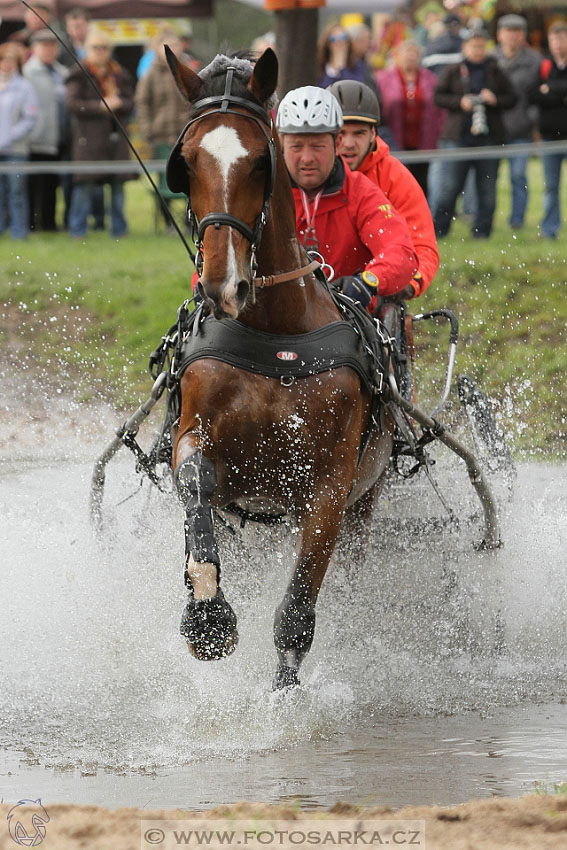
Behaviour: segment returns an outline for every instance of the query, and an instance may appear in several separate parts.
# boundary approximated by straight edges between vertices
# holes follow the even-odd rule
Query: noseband
[[[201,276],[203,263],[202,242],[206,228],[212,225],[217,229],[223,225],[232,227],[240,232],[251,244],[251,270],[254,275],[257,266],[255,256],[261,241],[263,230],[269,218],[270,205],[275,179],[277,163],[276,147],[273,139],[268,131],[272,126],[271,118],[264,108],[244,98],[231,94],[232,83],[235,68],[228,67],[224,94],[205,98],[194,103],[194,110],[197,114],[187,123],[170,154],[166,169],[166,182],[171,191],[185,193],[188,198],[188,218],[192,226],[194,243],[197,249],[196,265],[197,273]],[[270,158],[270,169],[265,184],[262,208],[252,228],[231,214],[223,212],[213,212],[206,215],[199,223],[191,207],[189,182],[183,165],[181,150],[187,130],[202,119],[218,113],[234,115],[254,122],[262,131],[267,141]],[[246,112],[238,111],[230,106],[244,108]]]

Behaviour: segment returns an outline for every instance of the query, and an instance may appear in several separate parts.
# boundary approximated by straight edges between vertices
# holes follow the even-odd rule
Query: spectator
[[[59,61],[68,68],[72,68],[76,66],[73,56],[82,61],[86,55],[86,50],[85,43],[89,29],[90,19],[90,13],[85,9],[77,7],[69,11],[65,16],[65,35],[64,40],[71,51],[73,55],[70,55],[66,50],[62,49],[60,54]]]
[[[34,0],[33,4],[33,8],[24,7],[24,27],[11,35],[8,40],[20,45],[25,48],[25,54],[24,61],[28,59],[31,54],[31,36],[36,32],[45,28],[46,24],[52,24],[54,15],[54,4],[53,0]],[[42,17],[40,18],[36,12]]]
[[[58,60],[69,69],[77,67],[76,60],[83,61],[86,55],[86,48],[85,44],[89,29],[91,18],[90,13],[84,8],[76,7],[68,12],[65,16],[65,34],[64,39],[71,52],[62,48]],[[91,196],[91,210],[95,230],[104,230],[105,207],[104,202],[104,187],[100,185],[94,185]],[[65,202],[65,225],[67,228],[71,202],[73,183],[73,178],[71,174],[64,174],[61,180]],[[62,154],[62,159],[66,160],[71,158],[71,144],[70,133],[68,131],[65,148]]]
[[[67,82],[66,104],[72,118],[73,156],[74,161],[101,161],[124,160],[129,157],[129,148],[111,116],[79,67],[70,72]],[[100,30],[89,30],[86,42],[85,66],[97,83],[107,103],[123,124],[133,110],[134,100],[133,83],[129,73],[111,58],[111,40]],[[124,214],[124,181],[135,178],[136,174],[92,175],[86,174],[75,174],[69,221],[69,229],[72,236],[81,237],[86,234],[88,216],[91,209],[91,199],[93,188],[97,183],[110,185],[111,197],[111,235],[116,238],[124,236],[127,232],[127,224]]]
[[[539,107],[539,130],[544,141],[554,141],[567,139],[567,21],[553,23],[548,34],[548,42],[551,58],[541,61],[537,82],[529,92],[529,100]],[[565,150],[560,152],[544,154],[542,158],[545,180],[544,203],[544,214],[540,226],[541,237],[555,239],[561,226],[559,194],[561,179],[562,162],[566,157]]]
[[[137,70],[136,74],[139,81],[146,74],[152,65],[158,52],[163,46],[164,41],[160,39],[160,32],[158,32],[138,62]],[[184,64],[196,72],[201,69],[201,63],[194,57],[190,54],[190,31],[185,32],[183,35],[178,35],[171,27],[167,27],[168,31],[173,33],[175,38],[179,43],[178,54],[184,54],[183,59]]]
[[[422,61],[423,66],[439,76],[448,65],[459,63],[462,58],[461,48],[463,23],[457,14],[448,14],[444,19],[444,31],[427,42]]]
[[[181,57],[182,46],[179,37],[175,31],[169,28],[162,28],[154,43],[156,57],[149,69],[138,82],[135,97],[136,112],[141,135],[151,146],[153,159],[167,159],[174,144],[182,130],[187,118],[187,101],[180,93],[165,58],[164,43],[177,55]],[[159,188],[165,204],[169,207],[168,191],[165,180],[165,174],[160,174]],[[171,227],[169,218],[165,210],[159,206],[167,227]]]
[[[47,28],[31,34],[32,57],[24,64],[23,73],[35,89],[38,107],[38,119],[30,137],[30,161],[58,161],[61,157],[61,152],[65,139],[67,122],[64,109],[66,68],[55,61],[60,47],[55,36]],[[30,174],[29,188],[30,226],[32,230],[56,231],[56,194],[59,183],[58,175],[50,173]]]
[[[29,138],[37,119],[37,103],[33,86],[21,74],[21,63],[22,51],[17,44],[8,43],[0,45],[0,162],[25,162],[29,156]],[[29,209],[27,191],[27,181],[25,175],[14,173],[0,175],[0,234],[6,230],[6,212],[9,212],[11,236],[16,239],[25,238],[29,232]]]
[[[467,34],[463,46],[464,61],[446,67],[441,76],[435,94],[436,105],[449,110],[442,138],[453,147],[474,147],[480,149],[478,158],[467,160],[456,160],[443,162],[443,179],[434,220],[437,238],[446,236],[449,232],[457,198],[464,187],[469,171],[474,170],[478,204],[472,228],[473,238],[488,238],[491,234],[495,204],[498,161],[482,157],[482,146],[501,144],[506,140],[502,112],[513,107],[517,99],[511,82],[493,57],[486,57],[487,35],[483,29],[470,29]]]
[[[429,0],[425,4],[419,7],[415,14],[416,26],[413,32],[412,37],[423,49],[431,39],[444,32],[443,19],[443,7],[435,0]]]
[[[370,68],[364,59],[356,59],[353,49],[352,40],[346,31],[339,24],[330,24],[323,31],[318,41],[317,52],[318,50],[319,82],[320,87],[325,88],[337,80],[350,79],[355,79],[368,85],[376,92],[376,86]]]
[[[177,56],[181,55],[181,42],[176,32],[168,27],[160,31],[154,43],[156,58],[144,76],[140,79],[136,90],[135,101],[138,123],[142,136],[153,147],[153,155],[163,159],[167,156],[186,122],[187,114],[187,100],[180,94],[167,63],[164,47],[166,43]],[[159,151],[159,147],[167,149]]]
[[[425,47],[421,62],[422,66],[439,77],[441,73],[448,65],[458,63],[462,60],[462,34],[463,27],[461,19],[457,14],[452,13],[444,17],[442,31],[436,36],[429,39]],[[436,159],[431,164],[428,174],[428,201],[432,214],[435,215],[445,164],[442,160]],[[442,139],[438,146],[442,148],[451,145]]]
[[[351,40],[354,61],[362,60],[368,64],[368,55],[371,49],[372,43],[372,36],[370,28],[362,22],[358,22],[346,27],[346,31]]]
[[[537,125],[537,108],[529,106],[528,91],[537,82],[541,58],[540,54],[528,46],[526,39],[527,29],[527,22],[524,17],[514,14],[501,16],[497,25],[497,37],[498,45],[493,54],[499,66],[509,77],[512,82],[518,99],[515,107],[505,112],[503,118],[507,136],[507,144],[514,145],[533,142],[534,131]],[[523,227],[528,198],[527,167],[529,158],[527,154],[508,158],[512,196],[512,203],[509,221],[510,227],[517,229]]]
[[[269,31],[253,40],[250,48],[253,55],[258,58],[262,55],[267,48],[276,49],[276,37],[274,31]]]
[[[183,29],[179,34],[179,38],[181,43],[181,51],[184,56],[184,62],[193,70],[197,73],[201,70],[202,64],[193,52],[192,37],[192,26],[190,22],[186,20],[184,24]]]
[[[399,45],[394,52],[394,67],[378,72],[377,78],[379,90],[381,95],[383,120],[390,129],[395,139],[398,150],[426,150],[435,148],[446,117],[445,112],[435,105],[434,96],[437,79],[433,73],[420,66],[420,49],[415,42],[407,41]],[[425,194],[427,195],[429,163],[408,164],[408,168],[416,179]]]

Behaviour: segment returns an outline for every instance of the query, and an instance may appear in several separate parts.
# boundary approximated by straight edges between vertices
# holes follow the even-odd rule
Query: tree
[[[275,11],[276,50],[280,67],[278,90],[280,97],[290,90],[305,85],[316,85],[318,79],[317,58],[318,8],[294,8],[294,9]]]

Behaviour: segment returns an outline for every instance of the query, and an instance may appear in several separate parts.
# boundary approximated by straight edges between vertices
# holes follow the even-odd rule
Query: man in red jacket
[[[329,90],[338,100],[342,108],[344,124],[337,137],[337,150],[351,170],[361,172],[380,188],[397,210],[406,220],[418,262],[418,271],[412,282],[415,296],[419,296],[428,288],[438,269],[439,256],[431,213],[424,193],[413,175],[400,161],[390,154],[388,145],[375,132],[380,120],[379,104],[376,96],[368,86],[353,80],[344,80],[330,85]]]
[[[414,288],[411,284],[418,264],[406,222],[379,188],[361,174],[350,170],[336,153],[335,140],[343,122],[340,105],[330,91],[307,85],[289,92],[280,103],[277,116],[277,128],[281,137],[285,161],[292,180],[296,211],[296,230],[305,247],[320,252],[326,263],[334,269],[335,281],[344,292],[372,310],[377,295],[401,300],[413,296]]]

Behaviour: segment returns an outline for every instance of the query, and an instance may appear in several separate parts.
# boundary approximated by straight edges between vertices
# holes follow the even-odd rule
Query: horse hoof
[[[183,614],[180,627],[181,634],[186,638],[189,650],[193,656],[200,660],[214,660],[226,657],[235,650],[238,642],[237,622],[235,613],[225,599],[222,591],[219,587],[216,598],[201,600],[190,599]]]
[[[299,686],[300,683],[297,671],[296,669],[288,666],[280,666],[276,672],[272,684],[272,690],[275,691],[289,688]]]

